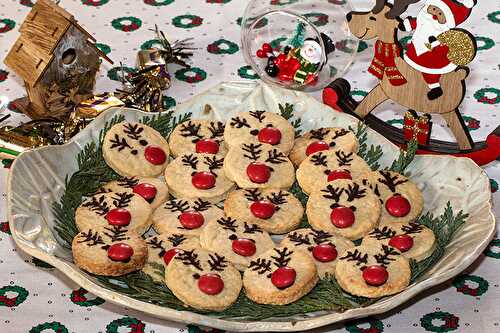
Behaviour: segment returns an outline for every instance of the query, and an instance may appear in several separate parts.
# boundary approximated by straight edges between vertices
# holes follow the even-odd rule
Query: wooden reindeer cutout
[[[471,157],[481,165],[500,157],[500,126],[489,136],[486,142],[474,144],[458,109],[465,95],[465,81],[470,71],[465,65],[471,62],[476,53],[477,47],[473,36],[466,31],[455,27],[468,17],[476,0],[427,0],[418,17],[403,20],[399,17],[406,11],[409,5],[420,2],[417,0],[394,0],[394,6],[385,0],[377,0],[371,11],[347,13],[346,19],[351,33],[356,37],[362,40],[376,39],[374,57],[367,71],[381,80],[360,103],[356,102],[349,96],[350,86],[346,80],[338,79],[331,83],[323,92],[323,101],[334,108],[353,114],[362,119],[366,117],[367,123],[390,139],[401,144],[405,142],[402,131],[369,114],[384,101],[391,100],[407,108],[412,112],[438,114],[445,119],[456,139],[457,144],[434,140],[421,146],[422,151],[445,153]],[[397,41],[397,30],[408,30],[416,30],[405,54]],[[437,35],[426,35],[426,28],[418,27],[419,19],[440,31]]]

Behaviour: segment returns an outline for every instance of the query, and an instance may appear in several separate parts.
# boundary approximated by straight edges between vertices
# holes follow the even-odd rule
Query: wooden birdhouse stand
[[[51,117],[64,119],[77,103],[92,96],[95,84],[95,79],[101,63],[100,56],[111,63],[110,59],[96,47],[94,37],[78,24],[72,15],[50,0],[38,0],[20,27],[20,35],[3,62],[24,80],[27,96],[13,102],[18,109],[33,119],[37,119]]]

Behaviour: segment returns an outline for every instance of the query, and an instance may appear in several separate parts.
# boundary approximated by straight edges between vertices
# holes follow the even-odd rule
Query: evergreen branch
[[[418,147],[418,143],[416,140],[412,140],[408,143],[406,151],[402,150],[404,149],[400,149],[400,153],[397,159],[393,161],[393,162],[389,170],[392,171],[402,174],[404,174],[405,169],[406,169],[413,160],[415,156]]]
[[[174,115],[175,111],[167,111],[160,113],[156,114],[151,117],[146,116],[142,118],[140,122],[158,131],[163,137],[168,138],[170,134],[177,125],[184,122],[190,120],[192,113],[186,113],[179,115],[176,118]]]
[[[301,118],[298,118],[292,121],[291,119],[293,116],[294,111],[294,107],[293,104],[285,103],[285,105],[281,104],[279,104],[280,115],[291,123],[295,130],[295,136],[296,138],[300,136],[301,132],[300,128],[302,124],[302,122]]]
[[[355,131],[352,127],[348,127],[355,135],[358,140],[359,146],[357,155],[363,158],[373,171],[379,170],[380,166],[378,161],[383,155],[382,147],[379,145],[376,146],[372,144],[368,148],[367,139],[368,141],[367,132],[368,127],[362,122],[358,122],[356,130]]]
[[[302,190],[297,181],[295,181],[291,188],[290,187],[289,192],[293,194],[301,203],[303,207],[307,207],[306,206],[308,199],[308,195]],[[308,221],[306,213],[304,212],[299,228],[309,228],[311,227]]]

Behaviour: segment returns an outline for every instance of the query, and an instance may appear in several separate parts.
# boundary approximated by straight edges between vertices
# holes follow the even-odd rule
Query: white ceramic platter
[[[349,310],[345,312],[323,312],[284,318],[273,318],[257,322],[219,319],[213,316],[202,315],[186,311],[178,311],[133,299],[102,287],[91,277],[73,264],[71,252],[58,245],[53,228],[55,223],[51,209],[53,202],[58,200],[63,193],[65,177],[78,170],[75,158],[85,144],[96,140],[105,122],[117,114],[122,114],[130,121],[135,121],[151,114],[124,108],[114,108],[105,112],[65,145],[45,147],[23,153],[16,159],[11,171],[8,186],[8,212],[11,230],[15,241],[22,250],[54,266],[84,288],[108,301],[141,311],[163,319],[209,326],[231,331],[302,331],[345,320],[383,313],[407,301],[420,292],[445,281],[463,271],[479,256],[493,236],[495,229],[495,221],[491,209],[488,176],[470,159],[439,156],[417,156],[407,171],[411,172],[411,178],[423,191],[425,199],[425,210],[440,216],[449,200],[456,214],[460,209],[469,214],[469,219],[447,248],[444,257],[430,270],[404,291],[367,307]],[[193,118],[209,118],[225,120],[238,111],[260,109],[278,112],[278,103],[292,103],[295,107],[295,115],[302,118],[304,130],[328,126],[356,126],[357,121],[353,117],[335,111],[303,93],[282,90],[257,83],[222,83],[177,107],[178,113],[193,112]],[[382,167],[389,165],[398,154],[398,148],[376,132],[369,130],[368,143],[383,146],[384,155],[380,161]],[[205,109],[206,104],[213,106],[211,112]]]

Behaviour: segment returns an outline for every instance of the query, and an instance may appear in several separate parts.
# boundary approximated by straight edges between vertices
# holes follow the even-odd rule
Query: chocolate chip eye
[[[351,206],[349,207],[354,213],[356,211],[356,207],[355,206]]]
[[[197,280],[198,278],[199,280],[200,276],[198,273],[194,273],[193,276],[193,278]]]
[[[329,175],[330,173],[330,171],[329,170],[325,170],[324,173],[324,174]]]
[[[312,246],[310,246],[306,249],[308,249],[308,251],[313,251],[314,247]]]
[[[229,239],[232,240],[236,240],[238,237],[234,234],[233,234],[229,236]]]
[[[336,142],[332,141],[329,145],[331,147],[335,147],[336,146]]]
[[[138,153],[138,151],[134,149],[134,150],[131,151],[132,156],[133,155],[137,155]]]
[[[341,206],[337,203],[333,203],[330,207],[331,209],[335,209],[336,208]]]
[[[193,172],[192,171],[191,176],[194,176],[196,173],[197,172]]]
[[[139,143],[143,146],[147,146],[148,144],[149,143],[145,140],[140,140]]]
[[[266,127],[269,127],[267,128],[272,127],[274,126],[271,124],[267,124]]]
[[[255,130],[250,131],[250,134],[256,136],[254,135],[258,135],[259,131],[257,129],[253,129]]]

